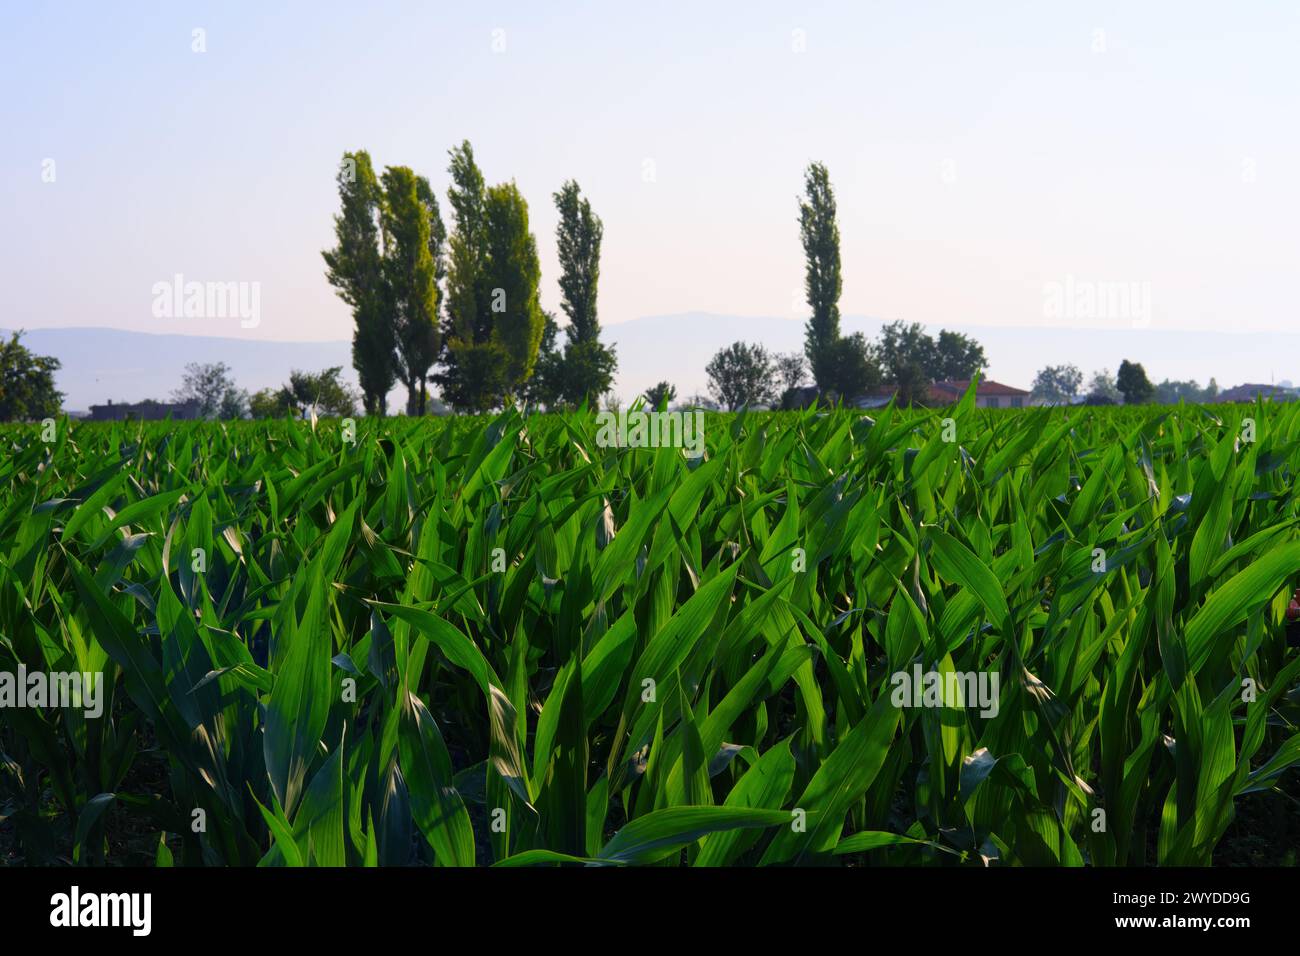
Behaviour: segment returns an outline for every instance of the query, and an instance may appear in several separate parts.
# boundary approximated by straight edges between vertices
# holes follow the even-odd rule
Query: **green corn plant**
[[[0,672],[102,674],[101,712],[66,703],[0,707],[0,792],[20,858],[32,862],[270,866],[1209,865],[1244,797],[1276,788],[1300,761],[1300,653],[1286,638],[1287,597],[1300,579],[1300,408],[1282,405],[980,410],[971,391],[951,409],[708,414],[702,457],[671,448],[610,446],[592,413],[360,421],[58,423],[54,442],[36,425],[4,426],[9,453],[0,464]],[[941,688],[933,698],[911,688],[914,674]]]

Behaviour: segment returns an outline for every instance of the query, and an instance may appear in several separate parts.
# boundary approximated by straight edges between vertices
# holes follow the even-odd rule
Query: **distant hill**
[[[67,410],[86,411],[91,404],[166,399],[179,384],[186,363],[226,361],[241,386],[251,391],[284,383],[291,369],[317,370],[339,364],[354,386],[350,341],[291,342],[145,333],[103,328],[29,328],[22,341],[35,352],[57,356],[63,364],[57,378]],[[1196,378],[1202,385],[1213,375],[1222,389],[1246,382],[1300,380],[1300,333],[1165,332],[1157,329],[1090,329],[1045,327],[974,327],[949,325],[981,341],[990,360],[989,378],[1027,389],[1039,367],[1073,362],[1087,375],[1104,367],[1115,373],[1122,358],[1142,362],[1152,380]],[[802,350],[803,322],[795,319],[687,313],[643,318],[605,327],[604,338],[616,347],[620,362],[615,389],[626,402],[662,379],[676,385],[680,397],[706,389],[705,365],[717,350],[737,340],[763,343],[770,351]],[[844,332],[861,331],[873,339],[883,324],[879,319],[844,317]],[[398,389],[390,397],[390,409],[403,408],[404,392]]]

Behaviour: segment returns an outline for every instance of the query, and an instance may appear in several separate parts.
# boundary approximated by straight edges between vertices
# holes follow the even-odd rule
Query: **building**
[[[1031,392],[989,380],[980,379],[976,389],[976,406],[990,408],[1020,408],[1029,404]],[[960,400],[970,385],[970,380],[956,381],[949,380],[934,383],[929,390],[928,404],[941,405],[954,404]]]
[[[1268,384],[1244,384],[1220,392],[1215,400],[1220,403],[1243,402],[1254,402],[1258,396],[1266,401],[1292,401],[1297,399],[1297,394],[1294,389]]]
[[[797,386],[787,391],[781,398],[781,404],[777,406],[791,409],[805,409],[816,405],[820,396],[820,390],[814,385],[809,386]]]
[[[1020,408],[1030,405],[1030,392],[993,381],[981,379],[976,388],[976,406],[983,408]],[[955,404],[961,400],[970,384],[970,380],[948,380],[936,382],[929,386],[923,404],[930,406],[945,406]],[[855,401],[856,407],[865,409],[882,407],[894,398],[895,388],[885,386]]]
[[[176,420],[190,420],[199,418],[199,403],[193,400],[176,403],[160,402],[153,400],[146,400],[135,403],[114,403],[110,400],[106,405],[94,405],[90,407],[89,419],[95,421],[152,420],[161,420],[170,417]]]

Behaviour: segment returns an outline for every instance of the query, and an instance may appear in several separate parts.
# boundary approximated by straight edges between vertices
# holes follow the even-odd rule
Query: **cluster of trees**
[[[560,215],[557,231],[567,342],[562,350],[557,347],[558,327],[553,316],[542,311],[539,298],[540,266],[525,199],[513,182],[487,186],[467,141],[450,151],[448,200],[453,220],[449,234],[429,180],[405,166],[389,166],[378,176],[367,151],[345,152],[337,179],[342,210],[335,218],[336,247],[323,252],[329,280],[354,312],[353,358],[367,414],[385,415],[387,394],[399,381],[407,388],[407,415],[425,414],[430,380],[440,387],[444,400],[460,410],[485,411],[516,399],[553,406],[591,401],[609,389],[617,363],[614,351],[600,342],[596,302],[603,226],[574,181],[567,182],[553,196]]]
[[[180,387],[174,390],[171,397],[173,402],[196,404],[198,417],[208,419],[216,418],[235,419],[248,417],[250,399],[248,392],[236,386],[230,366],[223,362],[211,363],[190,363],[186,365]]]
[[[335,366],[316,373],[297,370],[291,372],[289,381],[278,389],[264,388],[251,395],[235,383],[231,368],[223,362],[211,363],[191,363],[186,366],[181,386],[172,393],[172,401],[195,403],[198,417],[207,419],[280,418],[289,414],[300,415],[313,408],[318,415],[344,417],[355,415],[360,396],[342,380],[342,366]]]
[[[289,414],[301,415],[314,408],[318,416],[349,417],[355,414],[361,396],[342,379],[343,366],[334,366],[318,372],[291,370],[289,382],[276,389],[262,389],[250,396],[249,409],[251,417],[260,419],[284,417]]]
[[[1214,402],[1218,397],[1220,389],[1215,378],[1211,377],[1207,385],[1203,388],[1194,380],[1181,381],[1166,379],[1154,386],[1154,402],[1161,404],[1177,404],[1180,400],[1190,404]]]
[[[929,386],[938,380],[969,379],[988,365],[981,344],[955,331],[941,330],[936,339],[927,334],[921,324],[897,321],[885,326],[874,343],[860,333],[842,335],[838,302],[842,289],[840,242],[834,193],[825,165],[812,162],[805,172],[804,195],[799,204],[799,225],[805,260],[805,292],[811,315],[805,327],[804,355],[770,356],[762,346],[738,342],[719,351],[706,368],[713,399],[730,409],[755,405],[793,406],[804,403],[798,393],[810,376],[815,385],[814,398],[830,403],[850,400],[888,387],[903,405],[924,400]]]
[[[905,404],[923,400],[930,385],[937,381],[952,380],[968,380],[986,368],[988,363],[982,346],[976,340],[955,331],[941,330],[937,338],[930,337],[919,323],[906,324],[898,321],[884,327],[875,348],[885,383],[897,390],[899,402]]]
[[[1107,368],[1095,372],[1084,389],[1084,374],[1074,365],[1047,366],[1038,372],[1031,389],[1032,397],[1048,402],[1064,404],[1073,402],[1082,396],[1085,403],[1094,405],[1111,404],[1143,404],[1148,403],[1175,404],[1181,400],[1191,403],[1215,401],[1220,389],[1213,377],[1204,389],[1195,381],[1172,381],[1167,379],[1155,386],[1151,383],[1142,364],[1123,359],[1115,376]]]
[[[919,323],[894,322],[883,327],[874,343],[860,334],[837,339],[831,351],[838,351],[838,359],[832,364],[833,385],[825,384],[832,379],[817,380],[815,368],[804,353],[770,354],[760,345],[737,342],[717,352],[706,367],[710,393],[715,402],[731,410],[759,405],[793,408],[808,403],[801,392],[811,376],[816,383],[813,397],[831,403],[838,399],[849,400],[885,389],[896,394],[900,404],[924,403],[930,384],[946,380],[967,380],[988,365],[982,347],[974,339],[943,329],[936,339],[927,334]]]

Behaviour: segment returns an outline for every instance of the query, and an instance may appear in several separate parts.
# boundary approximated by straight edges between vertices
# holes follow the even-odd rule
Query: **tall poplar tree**
[[[486,277],[487,251],[486,188],[469,142],[465,142],[450,151],[449,171],[451,180],[448,196],[455,224],[447,242],[446,289],[443,331],[442,369],[434,378],[442,388],[443,398],[455,407],[482,412],[494,406],[500,391],[505,360],[492,336],[491,290]]]
[[[394,331],[396,371],[408,390],[407,415],[420,415],[424,413],[427,396],[426,384],[430,368],[438,357],[440,338],[437,320],[440,294],[436,281],[436,268],[430,245],[431,231],[430,214],[426,202],[421,199],[418,178],[409,167],[386,167],[382,180],[384,188],[383,225],[385,248],[383,259],[384,274],[391,293],[391,316]]]
[[[327,277],[339,296],[352,307],[354,326],[352,345],[353,366],[358,373],[366,414],[383,416],[386,411],[386,397],[396,381],[394,330],[389,317],[388,291],[382,265],[383,256],[380,243],[383,196],[368,153],[361,150],[344,154],[337,177],[342,211],[335,216],[336,247],[322,252],[327,268]]]
[[[567,332],[570,342],[594,340],[598,338],[597,295],[600,253],[603,236],[603,223],[592,211],[588,200],[582,196],[577,182],[569,179],[553,196],[559,216],[557,227],[557,249],[561,272],[559,283],[562,295],[561,307],[571,322]]]
[[[805,350],[814,379],[821,390],[838,389],[839,383],[834,382],[836,362],[835,349],[840,336],[840,316],[838,302],[842,286],[840,251],[835,199],[826,168],[823,164],[814,162],[805,171],[805,197],[800,203],[800,228],[806,263],[805,292],[812,314],[806,326]]]
[[[556,236],[561,272],[559,283],[562,294],[561,307],[570,320],[566,332],[569,341],[560,367],[560,391],[566,401],[576,405],[585,398],[591,406],[609,390],[617,364],[615,350],[601,343],[597,307],[600,255],[604,227],[575,181],[569,179],[553,196],[559,216]]]
[[[486,191],[485,220],[487,225],[485,286],[489,292],[489,309],[493,325],[491,339],[499,348],[505,360],[501,382],[501,398],[517,394],[534,369],[545,323],[539,297],[540,267],[535,238],[529,230],[528,206],[516,185],[512,182],[491,187]]]
[[[447,269],[446,261],[447,231],[441,213],[437,197],[426,178],[421,176],[417,178],[417,194],[426,211],[430,229],[429,248],[434,265],[434,280],[441,300]],[[434,321],[438,328],[438,356],[435,356],[435,363],[442,352],[442,329],[439,315],[435,314]],[[427,401],[427,389],[422,389],[420,412],[423,415]]]
[[[427,178],[423,176],[416,176],[417,195],[426,212],[430,230],[429,249],[435,267],[435,281],[440,289],[446,277],[446,255],[447,233],[436,194],[432,189]]]

